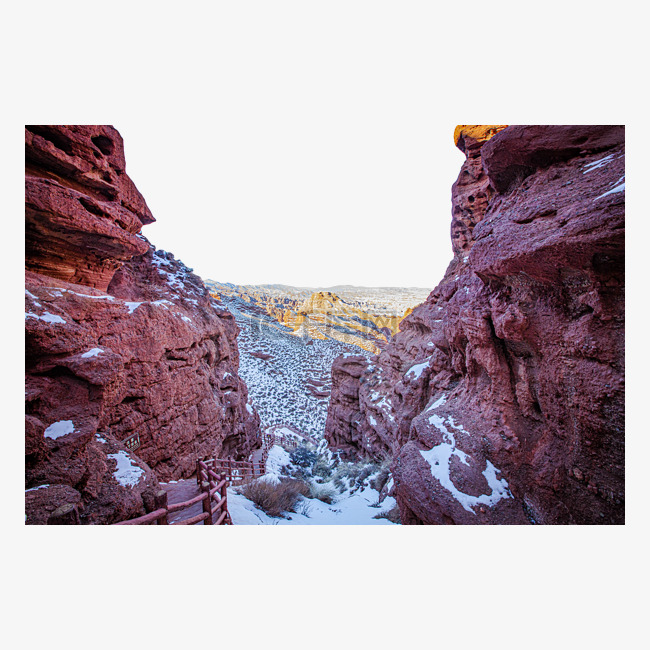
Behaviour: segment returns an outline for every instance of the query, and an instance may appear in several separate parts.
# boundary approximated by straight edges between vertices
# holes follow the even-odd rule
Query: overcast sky
[[[450,190],[465,156],[453,146],[453,123],[438,123],[428,98],[408,98],[416,92],[405,79],[379,79],[361,92],[353,91],[354,66],[339,66],[334,87],[325,86],[318,97],[303,87],[291,86],[286,73],[279,73],[265,105],[255,101],[254,91],[243,101],[251,110],[238,110],[237,105],[219,107],[213,123],[188,125],[174,133],[157,122],[115,124],[125,140],[127,171],[143,194],[157,221],[142,231],[158,247],[171,251],[203,277],[239,283],[282,283],[303,286],[326,286],[338,284],[434,287],[450,260]],[[400,95],[400,101],[391,101],[391,94]],[[349,87],[349,94],[340,90],[341,85]],[[344,101],[346,110],[336,109]]]
[[[220,31],[210,43],[212,62],[200,86],[192,85],[192,102],[182,85],[175,94],[176,110],[168,102],[144,112],[136,97],[128,97],[133,109],[121,120],[112,121],[125,140],[127,169],[158,221],[143,232],[157,246],[171,251],[205,278],[242,283],[281,283],[312,286],[344,284],[434,287],[450,260],[450,190],[465,156],[453,145],[453,128],[463,117],[449,86],[442,91],[435,24],[421,25],[404,13],[375,15],[350,10],[346,20],[326,12],[294,29],[270,12],[276,30],[270,30],[262,15],[258,21],[235,16],[234,29]]]
[[[353,86],[354,72],[341,66],[334,87],[321,90],[327,96],[339,93],[332,103],[311,97],[305,89],[291,86],[284,74],[278,74],[277,91],[263,104],[256,103],[252,93],[243,103],[251,102],[250,111],[239,111],[235,105],[220,108],[222,115],[209,125],[195,125],[172,134],[157,122],[115,124],[125,140],[127,171],[144,196],[157,221],[142,231],[157,247],[169,250],[205,278],[238,283],[281,283],[302,286],[326,286],[340,284],[434,287],[452,257],[449,234],[451,186],[465,157],[452,143],[453,124],[437,123],[426,98],[417,105],[389,101],[392,92],[403,96],[413,92],[406,82],[380,80],[362,93],[352,93],[344,111],[333,110],[345,98],[338,85]]]

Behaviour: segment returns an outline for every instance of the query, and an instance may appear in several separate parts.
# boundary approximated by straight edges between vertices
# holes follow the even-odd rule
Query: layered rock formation
[[[26,489],[27,523],[44,523],[55,508],[72,502],[80,511],[82,523],[109,523],[145,513],[158,480],[171,480],[192,475],[197,457],[215,453],[234,458],[247,457],[258,442],[260,420],[248,403],[247,387],[238,376],[237,327],[230,313],[214,304],[201,280],[169,253],[155,250],[138,231],[154,219],[125,171],[122,141],[116,130],[108,126],[26,127]]]
[[[374,363],[359,357],[340,358],[333,366],[333,389],[326,430],[329,442],[350,454],[390,455],[402,523],[518,523],[623,523],[624,511],[624,127],[578,126],[468,127],[458,129],[456,140],[468,156],[452,194],[452,235],[455,255],[443,279],[426,301],[401,323],[401,330]]]
[[[372,287],[356,287],[345,285],[324,289],[290,287],[285,285],[237,285],[207,281],[214,296],[230,305],[240,304],[245,311],[251,311],[251,305],[266,313],[289,331],[306,340],[333,340],[356,346],[369,352],[378,353],[399,329],[399,324],[409,309],[423,301],[428,294],[428,290],[416,288]]]

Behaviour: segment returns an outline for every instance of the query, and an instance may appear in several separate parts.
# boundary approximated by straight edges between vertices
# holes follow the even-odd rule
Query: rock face
[[[155,221],[146,203],[126,173],[122,137],[110,126],[27,126],[25,130],[26,192],[26,269],[55,278],[105,291],[115,271],[125,261],[148,250],[148,244],[136,236],[143,225]]]
[[[237,327],[231,314],[212,301],[200,278],[170,254],[155,250],[138,231],[143,223],[153,221],[145,203],[125,173],[121,137],[112,127],[31,127],[27,130],[26,209],[28,244],[26,255],[26,522],[44,524],[49,512],[68,502],[78,506],[82,523],[108,523],[144,514],[159,480],[171,480],[192,475],[197,457],[214,454],[235,458],[246,458],[258,443],[260,420],[248,403],[247,387],[238,376]],[[81,207],[100,205],[102,214]],[[133,436],[139,436],[139,446],[131,451]],[[95,157],[93,142],[101,155]]]
[[[555,524],[624,523],[624,127],[570,126],[511,126],[482,141],[465,137],[461,147],[468,157],[453,191],[452,235],[455,255],[440,285],[400,325],[401,331],[374,362],[341,358],[333,365],[333,389],[325,436],[349,454],[393,455],[394,490],[403,523],[425,524],[530,523]]]

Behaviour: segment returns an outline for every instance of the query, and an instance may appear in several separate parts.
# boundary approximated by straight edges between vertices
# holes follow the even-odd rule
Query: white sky
[[[453,124],[434,122],[432,98],[416,98],[417,79],[380,78],[379,71],[386,62],[377,57],[371,75],[375,80],[360,91],[354,90],[355,66],[343,66],[344,55],[336,61],[335,72],[317,92],[318,81],[299,87],[289,82],[294,72],[276,66],[265,105],[256,100],[254,88],[261,78],[256,79],[236,104],[217,107],[210,127],[186,129],[162,138],[160,133],[169,133],[169,126],[155,121],[114,124],[124,137],[128,172],[144,196],[157,220],[142,231],[156,246],[173,252],[203,277],[239,283],[282,283],[300,286],[326,286],[340,284],[435,287],[452,256],[450,241],[450,190],[465,156],[453,145]],[[224,97],[232,96],[236,90],[227,81],[219,86]],[[347,100],[345,110],[339,110],[343,91]],[[408,66],[404,56],[398,68]]]
[[[190,107],[180,128],[170,122],[165,110],[114,123],[124,138],[128,172],[147,201],[158,222],[144,228],[144,234],[158,247],[171,251],[203,277],[240,283],[283,283],[307,287],[343,284],[432,287],[438,284],[450,259],[450,190],[465,156],[453,145],[454,117],[440,109],[441,95],[425,40],[386,40],[383,30],[368,31],[360,48],[358,26],[334,24],[310,33],[283,33],[278,48],[273,33],[263,30],[232,34],[222,49],[232,54],[232,66],[214,66],[206,80],[211,94],[209,110],[202,106],[203,119],[195,120]]]

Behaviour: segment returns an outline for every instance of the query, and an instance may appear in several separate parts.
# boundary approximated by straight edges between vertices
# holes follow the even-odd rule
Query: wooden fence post
[[[47,522],[48,525],[79,525],[80,523],[79,513],[75,504],[67,503],[58,508],[49,515]]]
[[[203,512],[208,514],[207,519],[204,519],[204,525],[213,525],[211,509],[210,485],[209,481],[203,481],[201,484],[201,488],[205,493],[205,497],[203,500]]]
[[[221,498],[225,499],[222,508],[221,513],[226,512],[227,514],[224,523],[233,524],[228,510],[227,501],[227,480],[221,488]],[[221,481],[225,481],[226,475],[221,473]]]
[[[155,510],[163,508],[167,509],[168,503],[168,493],[164,490],[160,490],[154,495]],[[168,525],[168,513],[166,512],[162,515],[156,521],[157,525]]]

